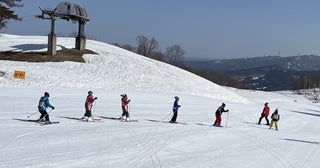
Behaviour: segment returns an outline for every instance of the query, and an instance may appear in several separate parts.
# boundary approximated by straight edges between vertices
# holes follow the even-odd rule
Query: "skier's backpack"
[[[279,119],[279,115],[277,114],[273,114],[272,118],[273,120],[278,121]]]

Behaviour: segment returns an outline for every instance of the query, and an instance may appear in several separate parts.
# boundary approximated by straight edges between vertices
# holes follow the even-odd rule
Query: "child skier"
[[[218,108],[216,111],[215,115],[216,117],[216,119],[213,125],[214,126],[222,127],[221,126],[221,120],[222,122],[221,116],[223,112],[227,112],[230,110],[226,110],[224,109],[226,105],[224,104],[226,103],[221,103],[223,104],[219,107]]]
[[[173,106],[173,117],[171,118],[170,123],[176,123],[176,121],[178,114],[178,110],[181,106],[178,104],[179,98],[178,96],[173,97],[175,98],[175,100]]]
[[[264,119],[265,117],[266,123],[267,121],[266,125],[269,125],[269,121],[268,118],[270,109],[267,102],[266,102],[260,117],[258,123],[259,126],[263,117]]]
[[[129,99],[128,98],[126,94],[119,95],[123,98],[121,98],[121,102],[122,112],[123,112],[121,116],[121,119],[127,121],[129,121],[130,120],[129,115],[129,107],[128,107],[131,100]]]
[[[96,99],[98,98],[93,96],[93,92],[92,91],[88,91],[88,96],[86,97],[85,106],[85,112],[84,117],[81,118],[87,121],[93,121],[92,114],[92,108],[95,100],[98,100]]]
[[[40,118],[39,119],[40,122],[47,122],[45,123],[49,124],[51,123],[49,119],[49,115],[47,111],[45,110],[49,107],[53,109],[51,110],[54,110],[56,108],[50,104],[49,100],[50,94],[48,92],[44,92],[44,96],[41,97],[38,104],[38,110],[41,114]]]
[[[273,126],[274,124],[277,131],[278,129],[278,122],[280,119],[280,115],[278,114],[278,110],[277,108],[271,116],[271,120],[272,118],[271,123],[269,128],[270,130]]]

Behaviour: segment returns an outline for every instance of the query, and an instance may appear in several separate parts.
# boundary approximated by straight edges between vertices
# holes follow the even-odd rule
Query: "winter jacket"
[[[181,107],[178,103],[178,102],[177,98],[174,102],[173,107],[173,112],[178,112],[178,108]]]
[[[121,100],[122,104],[122,108],[123,112],[128,112],[128,105],[131,100],[126,97],[122,97]]]
[[[223,106],[220,106],[216,111],[216,115],[222,115],[223,112],[228,112],[228,110],[225,110]]]
[[[266,106],[263,108],[263,112],[261,114],[262,116],[267,117],[269,116],[270,108],[267,106]]]
[[[279,121],[280,119],[280,115],[278,114],[273,113],[271,116],[271,119],[274,121]]]
[[[91,110],[93,106],[93,102],[94,104],[95,98],[94,99],[93,95],[88,95],[86,99],[85,106],[86,111],[91,111]]]
[[[38,107],[39,111],[45,111],[46,109],[46,108],[50,107],[51,108],[55,108],[50,104],[49,99],[47,96],[42,96],[39,101]]]

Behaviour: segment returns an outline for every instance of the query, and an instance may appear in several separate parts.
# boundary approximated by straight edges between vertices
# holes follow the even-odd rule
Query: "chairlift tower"
[[[51,30],[49,34],[48,35],[48,47],[47,54],[50,55],[55,55],[56,53],[56,37],[57,39],[55,32],[55,20],[58,19],[63,19],[69,21],[78,22],[79,24],[77,38],[76,36],[75,48],[79,50],[84,50],[86,47],[86,39],[84,31],[84,25],[89,22],[89,19],[86,10],[82,7],[80,5],[67,2],[60,2],[54,10],[46,9],[40,9],[42,12],[42,14],[37,16],[38,18],[43,19],[50,19],[51,21]]]

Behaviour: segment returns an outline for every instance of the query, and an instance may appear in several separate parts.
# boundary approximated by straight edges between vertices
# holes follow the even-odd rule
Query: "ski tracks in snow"
[[[22,138],[36,134],[38,134],[38,133],[43,131],[47,129],[48,128],[43,128],[41,129],[27,133],[22,134],[17,136],[13,138],[12,139],[12,140],[8,142],[3,145],[0,146],[0,150],[1,150],[9,146],[9,145]]]
[[[261,139],[254,135],[248,133],[248,132],[237,130],[232,130],[233,133],[244,139],[252,141],[253,143],[258,145],[258,146],[262,147],[262,149],[271,155],[277,160],[286,168],[296,168],[288,159],[281,154],[275,149],[267,143],[265,142]]]
[[[26,137],[27,137],[38,134],[41,132],[46,130],[48,128],[41,128],[41,129],[27,133],[21,134],[17,136],[16,136],[6,143],[4,143],[4,144],[0,146],[0,158],[2,157],[1,155],[5,155],[6,152],[6,148],[10,148],[8,147],[14,145],[17,141]],[[9,160],[5,161],[3,159],[0,163],[0,168],[1,166],[2,165],[10,164],[18,162],[18,160],[15,159],[14,159],[10,161]],[[22,161],[29,160],[25,158],[26,159],[21,160],[21,158],[19,161],[21,162]],[[42,157],[40,155],[38,158],[34,158],[34,159],[38,159]],[[13,149],[9,149],[7,150],[11,150]]]
[[[319,162],[320,150],[320,145],[318,144],[316,145],[314,145],[314,147],[312,151],[313,152],[308,153],[308,155],[305,155],[304,159],[305,158],[307,158],[303,161],[302,162],[303,158],[300,158],[301,159],[297,162],[301,162],[303,166],[300,168],[305,168],[314,167],[318,166],[320,161]]]
[[[163,145],[167,144],[167,140],[166,140],[162,142],[157,140],[155,140],[164,144],[160,145],[158,143],[154,143],[156,134],[157,136],[157,128],[153,127],[152,127],[150,128],[149,128],[145,135],[141,138],[130,130],[131,129],[126,128],[127,132],[135,139],[139,141],[137,147],[142,147],[143,149],[142,153],[147,153],[148,158],[150,158],[152,163],[152,167],[157,168],[162,168],[162,164],[160,159],[157,154],[161,149]],[[137,163],[140,164],[135,167],[140,167],[148,159],[145,159],[145,155],[140,155],[137,153],[135,160],[131,161],[134,162],[139,162]],[[132,163],[128,164],[130,165],[134,164]],[[157,147],[154,146],[157,145]]]

